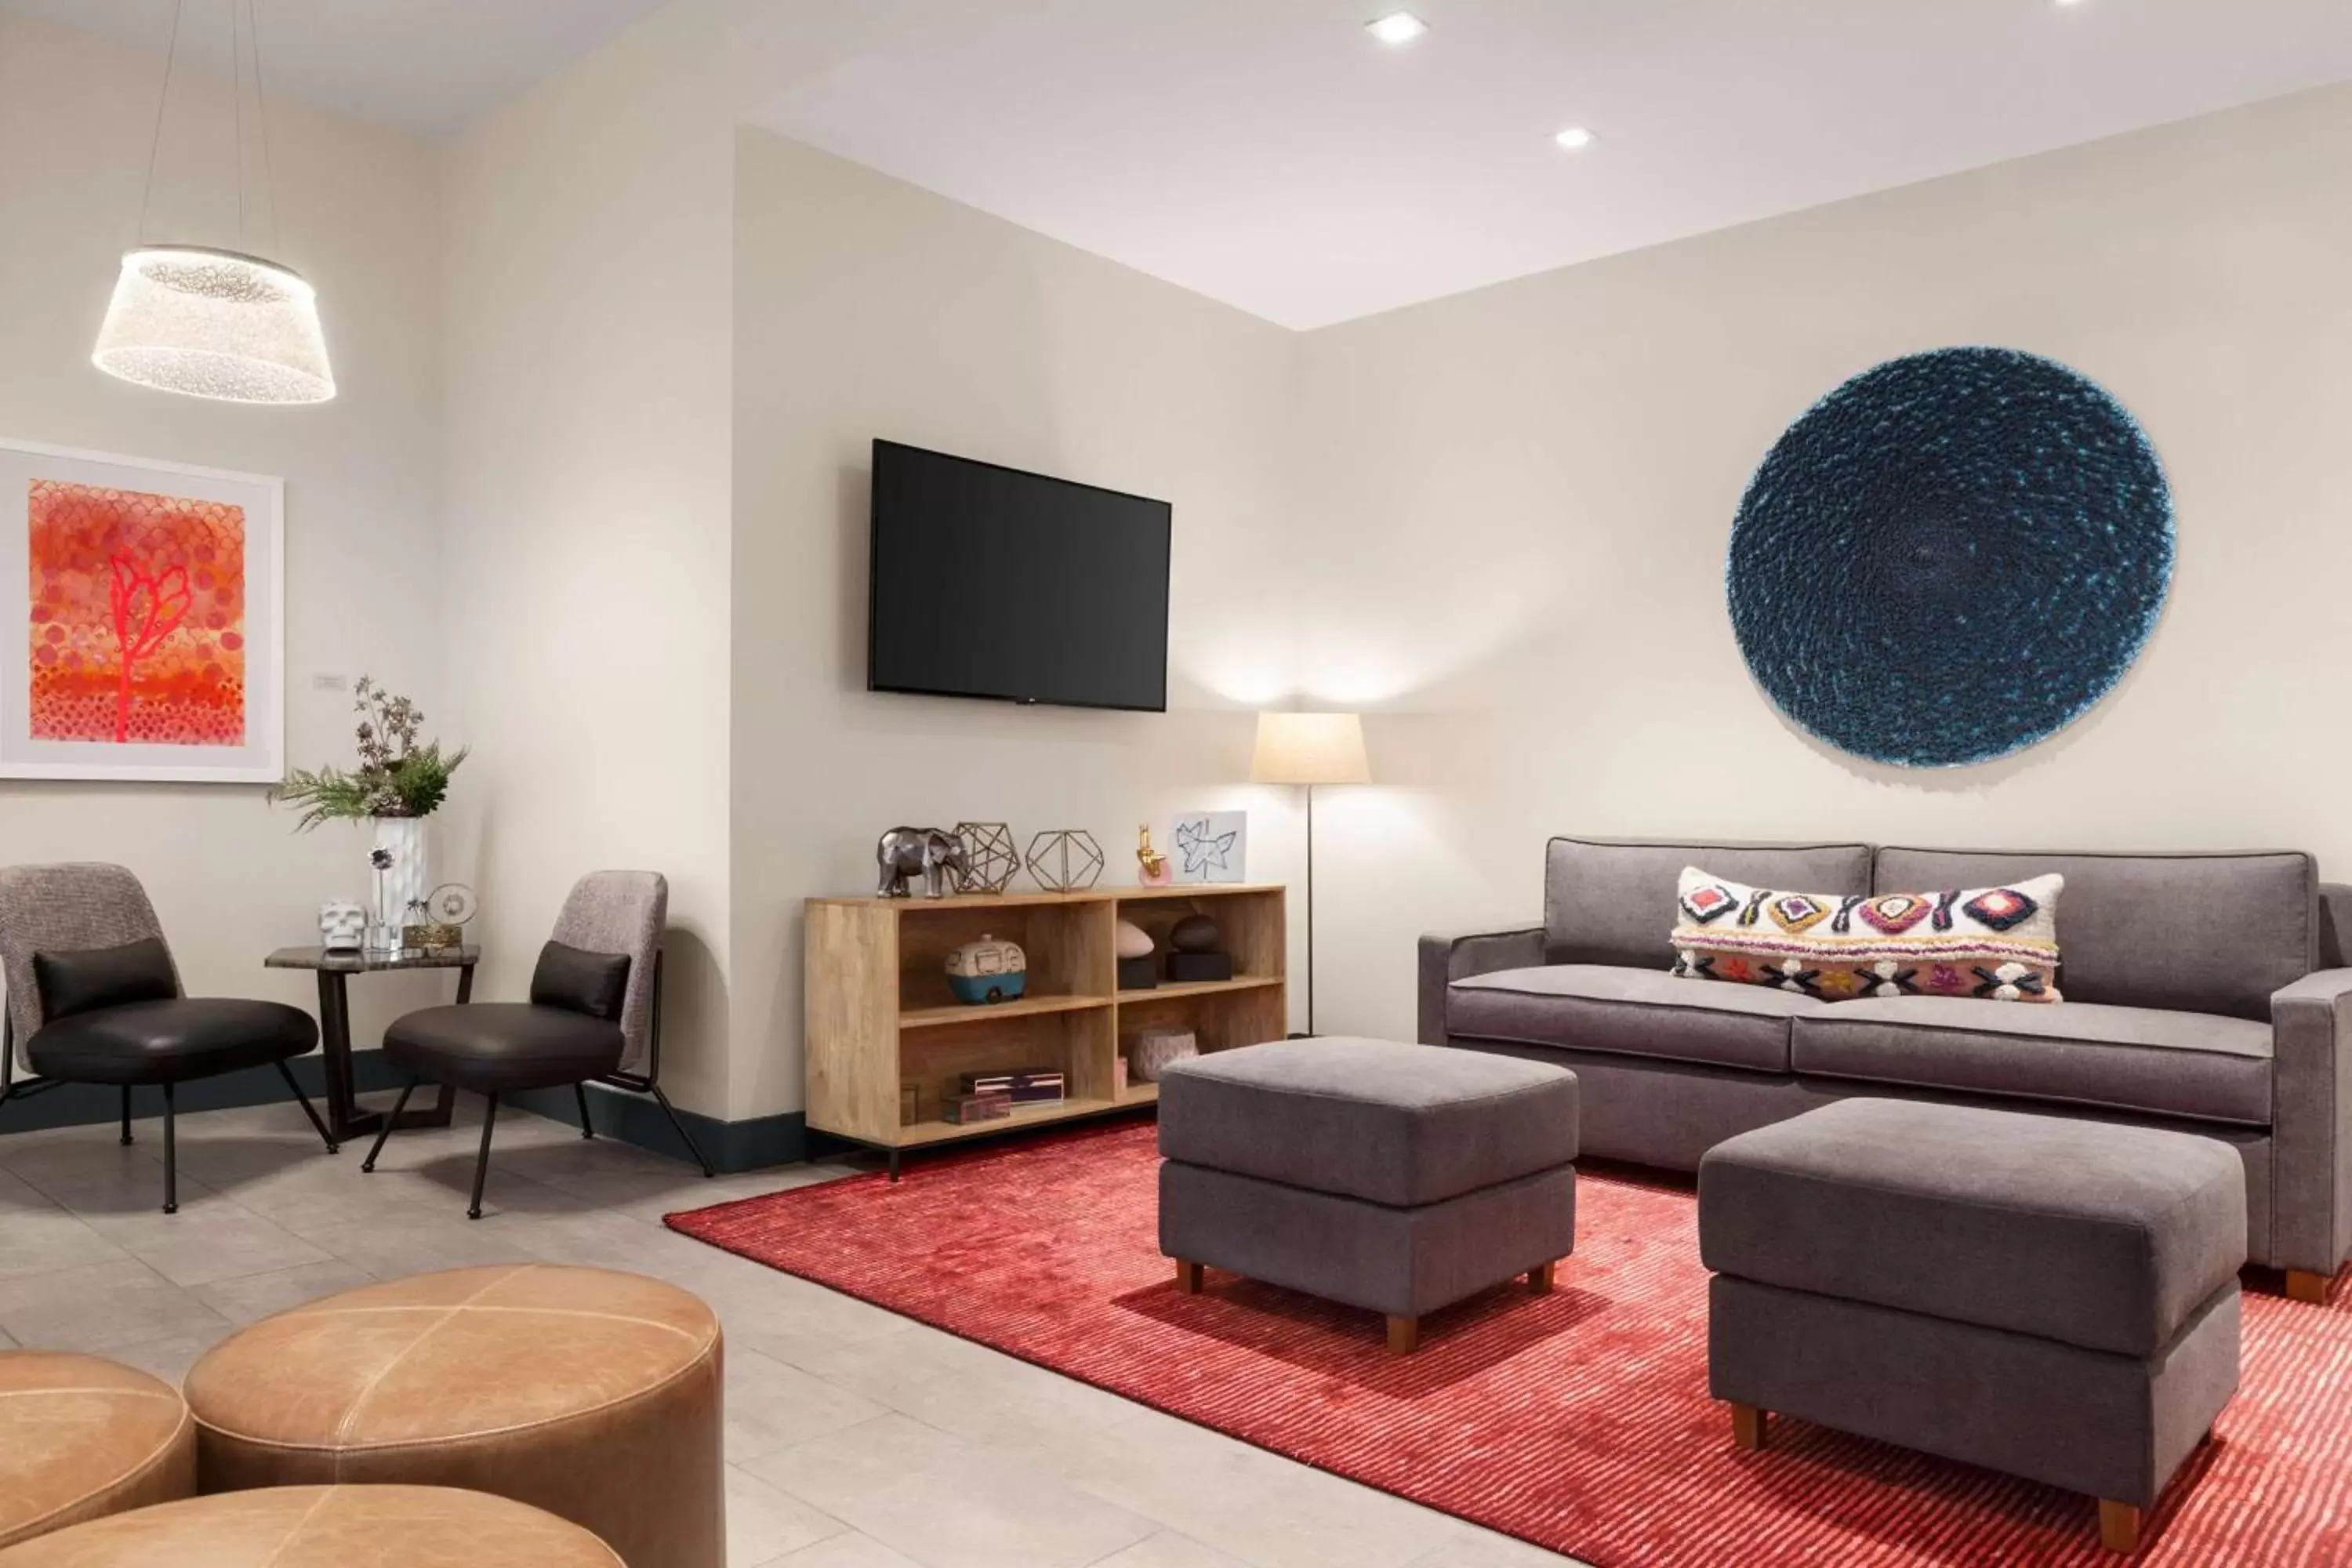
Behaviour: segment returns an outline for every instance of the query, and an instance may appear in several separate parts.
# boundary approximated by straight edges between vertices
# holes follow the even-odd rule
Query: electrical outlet
[[[313,690],[335,692],[348,692],[351,688],[350,677],[340,674],[313,674],[311,684]]]

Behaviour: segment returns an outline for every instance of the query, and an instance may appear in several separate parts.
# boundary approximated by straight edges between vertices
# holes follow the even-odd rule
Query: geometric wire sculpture
[[[953,831],[964,848],[968,869],[960,879],[961,892],[1003,893],[1023,864],[1006,823],[962,822]]]
[[[1756,683],[1790,720],[1838,750],[1896,766],[1945,767],[1984,762],[2033,744],[2077,720],[2116,686],[2152,635],[2168,592],[2176,552],[2173,500],[2154,447],[2114,395],[2064,364],[2014,350],[1971,346],[1915,354],[1871,368],[1832,392],[1784,432],[1752,478],[1733,527],[1726,567],[1727,597],[1737,640]]]
[[[1037,835],[1030,844],[1026,858],[1029,873],[1043,889],[1052,892],[1071,892],[1090,889],[1100,876],[1105,865],[1103,851],[1092,836],[1084,830],[1056,830]]]

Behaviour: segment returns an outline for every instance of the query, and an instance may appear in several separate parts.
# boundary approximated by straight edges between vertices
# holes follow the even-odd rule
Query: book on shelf
[[[1010,1118],[1013,1106],[1010,1096],[1001,1093],[967,1093],[943,1095],[941,1105],[941,1121],[959,1125]]]
[[[1039,1069],[1025,1071],[973,1073],[962,1074],[959,1085],[965,1095],[1003,1094],[1018,1108],[1062,1104],[1066,1097],[1066,1077],[1062,1071],[1051,1069]]]

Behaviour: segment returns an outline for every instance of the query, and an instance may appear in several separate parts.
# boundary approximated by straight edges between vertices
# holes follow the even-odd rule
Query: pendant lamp
[[[315,290],[292,269],[245,251],[191,245],[142,245],[126,253],[92,356],[94,365],[112,376],[151,388],[204,398],[251,404],[310,404],[331,399],[336,390],[317,309]],[[250,41],[267,192],[269,142],[252,0],[228,0],[236,100],[239,242],[246,230],[243,76],[247,42]],[[188,0],[178,0],[141,222],[142,237]]]

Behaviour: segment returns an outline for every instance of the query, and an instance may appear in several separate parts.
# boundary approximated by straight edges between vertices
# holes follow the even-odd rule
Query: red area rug
[[[1800,1564],[2106,1564],[2089,1500],[1780,1418],[1768,1453],[1735,1452],[1727,1415],[1705,1392],[1706,1287],[1689,1192],[1606,1174],[1580,1175],[1578,1248],[1549,1298],[1504,1288],[1427,1320],[1420,1352],[1391,1358],[1380,1318],[1212,1271],[1205,1295],[1184,1297],[1157,1248],[1155,1130],[1148,1124],[1073,1134],[918,1164],[898,1186],[867,1175],[669,1216],[678,1231],[1286,1456],[1605,1568]],[[2352,1562],[2352,1291],[2326,1309],[2249,1294],[2242,1392],[2150,1521],[2141,1561],[2151,1564],[2279,1568]]]

